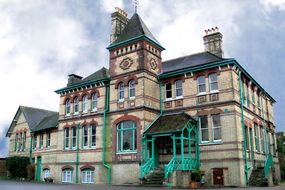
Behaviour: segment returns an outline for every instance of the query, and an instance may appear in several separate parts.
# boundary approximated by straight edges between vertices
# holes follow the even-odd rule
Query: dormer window
[[[217,75],[216,73],[213,73],[209,75],[209,86],[210,92],[214,92],[218,91],[218,88]]]
[[[197,79],[197,84],[198,88],[197,86],[198,90],[198,94],[205,94],[206,93],[206,89],[205,76],[199,76]]]

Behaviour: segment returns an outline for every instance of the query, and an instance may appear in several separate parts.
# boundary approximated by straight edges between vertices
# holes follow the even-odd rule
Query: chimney
[[[112,30],[110,38],[110,43],[113,43],[118,37],[120,35],[127,24],[129,19],[127,17],[127,13],[123,10],[117,7],[115,7],[115,12],[111,14],[112,22]]]
[[[83,77],[73,74],[68,75],[69,79],[68,77],[68,82],[67,86],[69,86],[76,83],[81,82]]]
[[[222,47],[222,39],[223,35],[219,32],[219,28],[216,26],[217,27],[205,30],[205,36],[203,37],[204,43],[205,51],[207,51],[220,57],[223,58],[223,52],[224,54]]]

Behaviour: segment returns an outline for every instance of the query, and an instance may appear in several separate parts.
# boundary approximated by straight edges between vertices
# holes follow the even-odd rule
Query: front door
[[[39,181],[41,180],[41,157],[37,157],[37,171],[36,180]]]
[[[214,169],[213,170],[213,184],[215,185],[222,186],[224,185],[224,181],[223,170],[222,168],[216,168]]]

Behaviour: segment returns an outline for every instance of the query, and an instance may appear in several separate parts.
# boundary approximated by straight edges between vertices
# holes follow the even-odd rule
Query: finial
[[[135,13],[137,13],[137,9],[139,4],[139,0],[134,0],[134,3]]]

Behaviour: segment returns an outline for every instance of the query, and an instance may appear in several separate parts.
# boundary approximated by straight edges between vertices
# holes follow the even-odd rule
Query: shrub
[[[196,170],[192,172],[191,175],[191,180],[193,181],[200,182],[202,177],[202,172],[200,170]]]
[[[6,166],[8,171],[10,172],[12,178],[13,177],[26,178],[27,176],[27,171],[26,169],[30,162],[28,157],[22,157],[14,156],[12,157],[8,157],[6,161]]]

